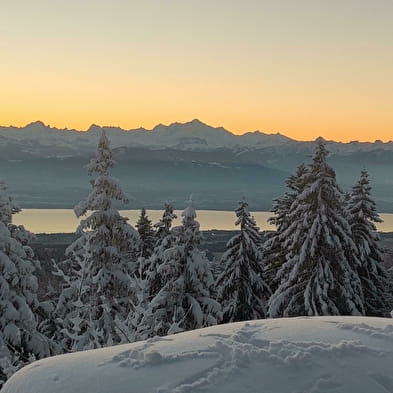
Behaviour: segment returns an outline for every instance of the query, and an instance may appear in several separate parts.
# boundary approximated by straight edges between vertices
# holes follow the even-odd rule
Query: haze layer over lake
[[[29,230],[35,233],[70,233],[75,232],[80,220],[76,218],[72,209],[24,209],[22,212],[14,216],[14,224],[23,225]],[[233,230],[238,228],[234,224],[236,218],[234,211],[197,210],[197,219],[201,226],[201,230]],[[272,216],[272,212],[251,212],[261,230],[273,230],[276,228],[267,222],[268,218]],[[393,214],[381,214],[381,218],[385,221],[377,226],[378,230],[384,232],[393,232]],[[140,214],[140,210],[124,210],[119,213],[129,218],[129,223],[134,227]],[[147,210],[147,214],[154,224],[162,217],[162,210]],[[181,221],[181,210],[176,210],[178,218],[174,221],[174,225],[179,225]]]

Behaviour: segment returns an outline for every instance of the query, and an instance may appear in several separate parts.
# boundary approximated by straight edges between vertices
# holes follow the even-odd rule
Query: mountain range
[[[236,150],[241,150],[245,148],[256,149],[285,145],[289,144],[295,149],[313,142],[300,142],[280,134],[269,134],[258,131],[250,132],[240,135],[236,135],[221,127],[212,127],[198,120],[198,118],[186,123],[173,123],[167,126],[160,124],[150,130],[142,128],[127,130],[116,127],[103,127],[92,124],[85,132],[74,130],[53,128],[40,121],[34,122],[22,127],[0,127],[0,140],[2,148],[14,149],[19,146],[19,151],[41,156],[55,156],[64,151],[68,154],[89,151],[95,148],[96,142],[102,130],[106,131],[111,140],[112,147],[142,147],[150,149],[160,149],[171,148],[176,150],[195,151],[206,151],[224,148]],[[332,153],[346,153],[360,151],[368,151],[377,149],[393,151],[393,141],[385,143],[378,141],[372,142],[361,142],[355,141],[347,143],[329,141],[329,148]]]
[[[24,127],[0,127],[0,176],[6,180],[23,207],[71,207],[87,194],[89,186],[87,175],[83,168],[93,153],[99,136],[104,129],[111,141],[117,163],[113,171],[130,196],[130,208],[160,208],[166,199],[170,199],[181,208],[187,195],[192,192],[199,200],[197,207],[209,209],[232,209],[243,194],[247,196],[253,210],[268,210],[271,206],[271,200],[285,191],[285,179],[301,163],[310,161],[315,141],[297,141],[280,134],[268,134],[258,131],[237,135],[221,127],[212,127],[196,119],[186,123],[174,123],[167,126],[160,124],[150,130],[143,129],[125,130],[114,127],[91,126],[85,132],[50,127],[39,121],[30,124]],[[340,183],[346,191],[357,179],[361,168],[366,167],[371,174],[375,196],[380,211],[393,213],[393,142],[327,142],[330,153],[330,162],[335,169]]]

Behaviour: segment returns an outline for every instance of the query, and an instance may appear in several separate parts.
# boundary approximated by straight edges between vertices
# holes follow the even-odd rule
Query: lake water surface
[[[14,223],[19,225],[21,224],[34,233],[69,233],[74,232],[79,222],[72,209],[24,209],[22,212],[14,216]],[[237,228],[234,224],[235,218],[234,212],[230,211],[219,211],[197,210],[197,219],[200,223],[202,230],[209,230],[213,229],[220,230],[232,230]],[[270,212],[254,212],[252,213],[261,230],[274,230],[275,228],[266,221],[273,214]],[[378,230],[385,232],[393,232],[393,214],[381,214],[381,218],[385,221],[378,225]],[[129,218],[131,225],[135,226],[141,210],[122,210],[121,214]],[[154,224],[162,217],[162,210],[147,210],[147,214]],[[181,220],[181,211],[175,211],[179,218],[173,223],[179,224]]]

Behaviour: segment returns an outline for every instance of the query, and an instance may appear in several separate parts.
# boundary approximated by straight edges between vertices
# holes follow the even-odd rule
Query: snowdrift
[[[277,318],[276,319],[244,322],[222,325],[136,343],[54,357],[34,362],[16,373],[4,386],[2,393],[182,393],[188,392],[235,393],[329,393],[382,393],[393,392],[393,320],[380,318],[348,317]]]

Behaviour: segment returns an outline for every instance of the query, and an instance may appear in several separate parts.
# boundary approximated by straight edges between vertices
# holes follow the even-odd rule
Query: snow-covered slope
[[[222,325],[142,342],[60,356],[38,361],[20,370],[5,385],[2,393],[182,393],[188,392],[233,393],[351,393],[384,393],[393,392],[393,321],[389,319],[353,317],[307,317],[299,318],[253,321]]]

